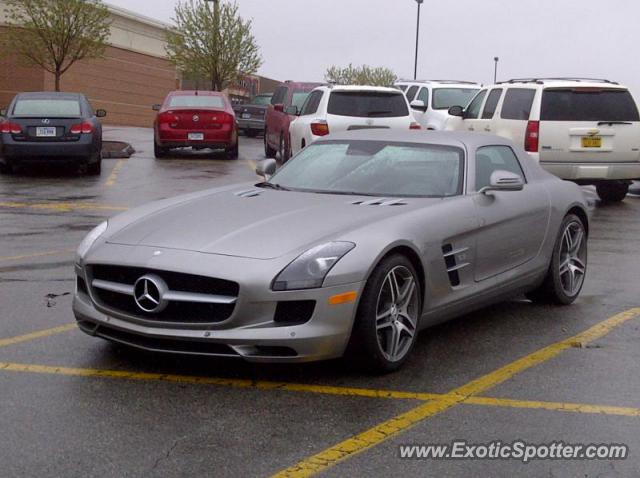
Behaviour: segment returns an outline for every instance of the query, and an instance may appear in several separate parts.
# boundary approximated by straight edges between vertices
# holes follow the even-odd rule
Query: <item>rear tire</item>
[[[267,131],[265,128],[264,137],[264,149],[266,158],[274,159],[276,157],[277,151],[269,146],[267,136],[268,136]]]
[[[279,155],[281,164],[283,164],[287,162],[291,155],[290,152],[290,148],[288,148],[285,139],[284,135],[282,134],[280,138]]]
[[[629,189],[629,183],[621,181],[607,181],[596,185],[596,189],[600,199],[604,202],[621,202],[626,196]]]
[[[226,158],[229,160],[234,160],[238,159],[239,155],[239,143],[237,143],[231,148],[226,150]]]
[[[0,173],[8,175],[13,174],[14,170],[13,166],[11,164],[7,163],[2,163],[4,164],[0,164]]]
[[[419,279],[410,261],[404,255],[396,254],[382,260],[374,270],[368,280],[361,297],[346,356],[354,358],[358,365],[376,373],[388,373],[399,369],[406,361],[417,340],[419,320],[422,308]]]
[[[154,155],[156,159],[158,159],[165,158],[168,154],[168,149],[160,146],[154,141]]]
[[[542,283],[538,288],[525,294],[532,302],[564,305],[568,305],[575,301],[582,288],[587,269],[587,236],[584,224],[576,215],[569,214],[564,219],[561,225],[548,271]]]
[[[101,168],[102,158],[100,154],[98,154],[98,159],[97,161],[92,163],[88,163],[87,168],[87,174],[93,176],[99,176],[101,173]]]

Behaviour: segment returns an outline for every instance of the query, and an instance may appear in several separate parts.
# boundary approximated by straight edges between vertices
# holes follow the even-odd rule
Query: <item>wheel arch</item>
[[[585,232],[589,235],[589,216],[586,210],[580,205],[576,204],[571,206],[565,215],[572,214],[576,215],[582,222],[585,228]]]

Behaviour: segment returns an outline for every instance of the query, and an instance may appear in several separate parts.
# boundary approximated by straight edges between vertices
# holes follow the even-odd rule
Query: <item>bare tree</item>
[[[10,25],[6,40],[10,51],[15,51],[29,63],[41,67],[55,76],[55,90],[60,92],[60,79],[75,62],[87,58],[101,57],[104,53],[110,30],[110,15],[108,9],[98,0],[6,0],[8,17]]]
[[[251,31],[252,21],[243,19],[238,14],[238,7],[236,3],[213,0],[211,9],[205,0],[186,0],[176,5],[174,22],[177,28],[168,32],[167,52],[170,59],[180,70],[192,77],[197,76],[209,79],[213,90],[220,91],[241,78],[243,74],[254,74],[263,62],[256,41]]]
[[[343,68],[335,66],[330,67],[325,74],[325,81],[343,85],[359,85],[382,86],[392,86],[397,79],[397,77],[393,71],[384,67],[370,67],[366,65],[355,67],[350,63],[348,66]]]

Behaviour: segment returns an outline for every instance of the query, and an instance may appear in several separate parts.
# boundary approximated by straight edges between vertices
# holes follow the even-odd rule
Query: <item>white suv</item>
[[[447,129],[486,132],[509,138],[521,146],[548,171],[563,179],[571,180],[579,184],[594,184],[602,200],[611,202],[623,200],[633,179],[640,179],[640,119],[637,106],[629,90],[625,87],[607,80],[567,78],[535,79],[511,80],[483,88],[466,108],[462,105],[451,108]]]
[[[421,80],[417,81],[405,80],[396,81],[395,86],[404,92],[410,104],[417,122],[421,124],[423,128],[430,130],[443,130],[448,118],[448,109],[452,106],[459,105],[466,106],[481,88],[480,84],[473,82],[450,80]]]
[[[402,92],[394,88],[363,86],[335,86],[329,85],[315,88],[308,96],[300,111],[294,106],[287,109],[287,113],[298,116],[289,127],[291,150],[293,155],[320,137],[336,132],[363,129],[421,129],[420,125],[415,121],[405,97]]]

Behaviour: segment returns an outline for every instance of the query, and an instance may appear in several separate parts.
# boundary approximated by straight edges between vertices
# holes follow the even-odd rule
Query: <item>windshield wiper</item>
[[[258,187],[267,188],[277,190],[286,191],[290,191],[290,189],[280,185],[280,184],[267,182],[263,182],[256,185]]]
[[[626,121],[599,121],[597,124],[598,126],[606,124],[611,125],[617,124],[624,125],[630,125],[633,123]]]

